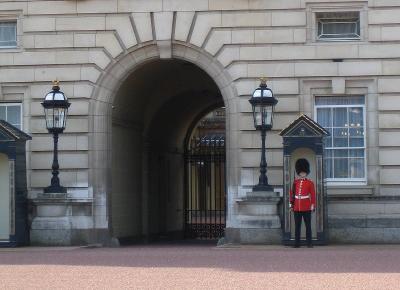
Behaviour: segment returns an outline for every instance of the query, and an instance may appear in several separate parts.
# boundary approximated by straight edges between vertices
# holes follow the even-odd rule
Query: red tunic
[[[315,201],[316,199],[314,183],[310,179],[304,178],[299,178],[294,181],[295,194],[293,194],[293,187],[290,191],[290,203],[294,211],[310,211],[312,204],[315,209]]]

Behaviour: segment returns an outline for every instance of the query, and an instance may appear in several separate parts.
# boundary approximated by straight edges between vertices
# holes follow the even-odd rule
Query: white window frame
[[[0,103],[0,107],[15,106],[19,106],[20,108],[20,130],[23,130],[23,112],[22,103],[18,102],[8,102],[6,103]],[[7,118],[7,110],[6,112],[6,120]],[[11,125],[15,126],[14,124]],[[8,122],[7,119],[6,121]]]
[[[333,150],[338,149],[345,149],[343,148],[352,149],[364,149],[364,178],[325,178],[327,185],[367,185],[367,166],[368,168],[367,160],[367,139],[366,116],[366,104],[365,106],[366,97],[362,96],[364,99],[364,104],[348,105],[316,105],[316,98],[321,97],[360,97],[360,95],[335,96],[329,95],[330,96],[325,95],[319,95],[314,97],[314,121],[318,122],[317,116],[317,112],[318,108],[363,108],[363,118],[364,140],[364,147],[328,147]],[[333,117],[332,120],[333,123]]]
[[[349,19],[343,18],[344,19],[338,18],[322,18],[316,17],[317,21],[316,22],[317,27],[316,28],[317,36],[316,36],[318,41],[347,41],[360,40],[361,38],[361,27],[360,12],[358,11],[349,11],[352,12],[357,12],[358,14],[358,20],[353,20],[353,18],[347,18]],[[354,32],[353,31],[354,37],[341,37],[340,34],[324,34],[323,31],[324,23],[336,24],[343,23],[354,23],[358,29]],[[321,27],[322,32],[323,33],[319,34],[319,27],[320,23],[322,25],[322,29]],[[337,37],[322,37],[325,35],[337,35]],[[341,13],[341,12],[331,12],[334,13]],[[342,13],[346,13],[347,12],[343,12]]]
[[[353,2],[343,3],[343,1],[333,0],[328,3],[306,3],[307,19],[307,42],[313,43],[317,42],[322,45],[328,45],[333,42],[354,42],[359,43],[368,40],[368,7],[367,2]],[[358,12],[359,16],[360,24],[359,23],[360,31],[360,35],[359,39],[354,38],[348,39],[318,39],[318,20],[317,13],[332,13],[341,13]]]
[[[15,25],[15,45],[1,45],[1,41],[0,44],[0,49],[17,48],[18,46],[18,23],[17,19],[0,19],[0,25],[6,23],[14,23]]]

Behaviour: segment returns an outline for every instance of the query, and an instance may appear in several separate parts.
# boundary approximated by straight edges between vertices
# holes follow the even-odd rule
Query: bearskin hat
[[[300,172],[304,172],[307,173],[307,176],[310,172],[310,165],[307,159],[301,158],[302,159],[298,159],[295,164],[295,169],[297,174],[300,174]]]

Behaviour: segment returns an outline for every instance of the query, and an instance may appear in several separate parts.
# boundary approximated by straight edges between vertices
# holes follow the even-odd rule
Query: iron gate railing
[[[226,205],[225,159],[225,135],[206,135],[192,138],[186,156],[186,162],[187,188],[185,218],[185,234],[186,238],[212,239],[216,239],[223,236],[226,223],[225,221]]]

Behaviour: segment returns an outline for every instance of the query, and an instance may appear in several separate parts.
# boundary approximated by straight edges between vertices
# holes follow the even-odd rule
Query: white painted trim
[[[364,147],[328,147],[332,150],[339,149],[364,149],[364,178],[327,178],[325,179],[328,186],[337,185],[367,185],[367,145],[366,114],[366,98],[364,95],[364,104],[338,105],[316,105],[316,98],[321,96],[315,95],[314,98],[314,120],[318,123],[317,116],[317,109],[320,108],[363,108],[363,118],[364,138]],[[356,97],[356,95],[344,95],[340,96],[336,95],[332,95],[332,97]],[[337,128],[342,128],[340,127],[335,127],[331,126],[332,129]],[[327,95],[323,95],[325,96],[320,97],[327,97]],[[349,157],[346,158],[349,159]]]
[[[367,1],[363,2],[352,2],[344,3],[341,1],[328,1],[330,2],[312,3],[306,3],[307,17],[307,24],[308,30],[307,37],[307,41],[313,43],[317,42],[320,43],[338,42],[342,42],[351,43],[349,42],[359,43],[368,40],[368,5]],[[359,12],[359,21],[360,35],[359,39],[355,38],[349,39],[318,39],[318,19],[315,14],[323,12]]]
[[[316,18],[318,19],[316,24],[317,26],[317,40],[322,41],[335,41],[360,40],[361,38],[360,16],[360,12],[358,16],[358,21],[337,21],[337,19],[321,18]],[[350,23],[355,24],[359,31],[360,29],[360,34],[356,31],[349,33],[344,33],[347,34],[352,34],[355,36],[353,37],[340,37],[340,34],[329,34],[323,33],[324,29],[324,24],[327,24],[326,23],[331,24],[335,23],[336,24]],[[322,30],[321,34],[318,33],[320,23],[321,25],[321,30]],[[339,37],[331,37],[333,38],[326,37],[322,37],[325,36],[334,36],[332,35],[336,35]]]
[[[23,128],[23,112],[22,103],[18,102],[7,102],[1,103],[0,101],[0,107],[17,106],[21,107],[20,108],[20,129],[22,132]],[[8,112],[6,109],[6,119],[8,119]],[[14,126],[16,126],[17,125],[11,124]],[[8,120],[4,120],[7,121],[8,123]]]

